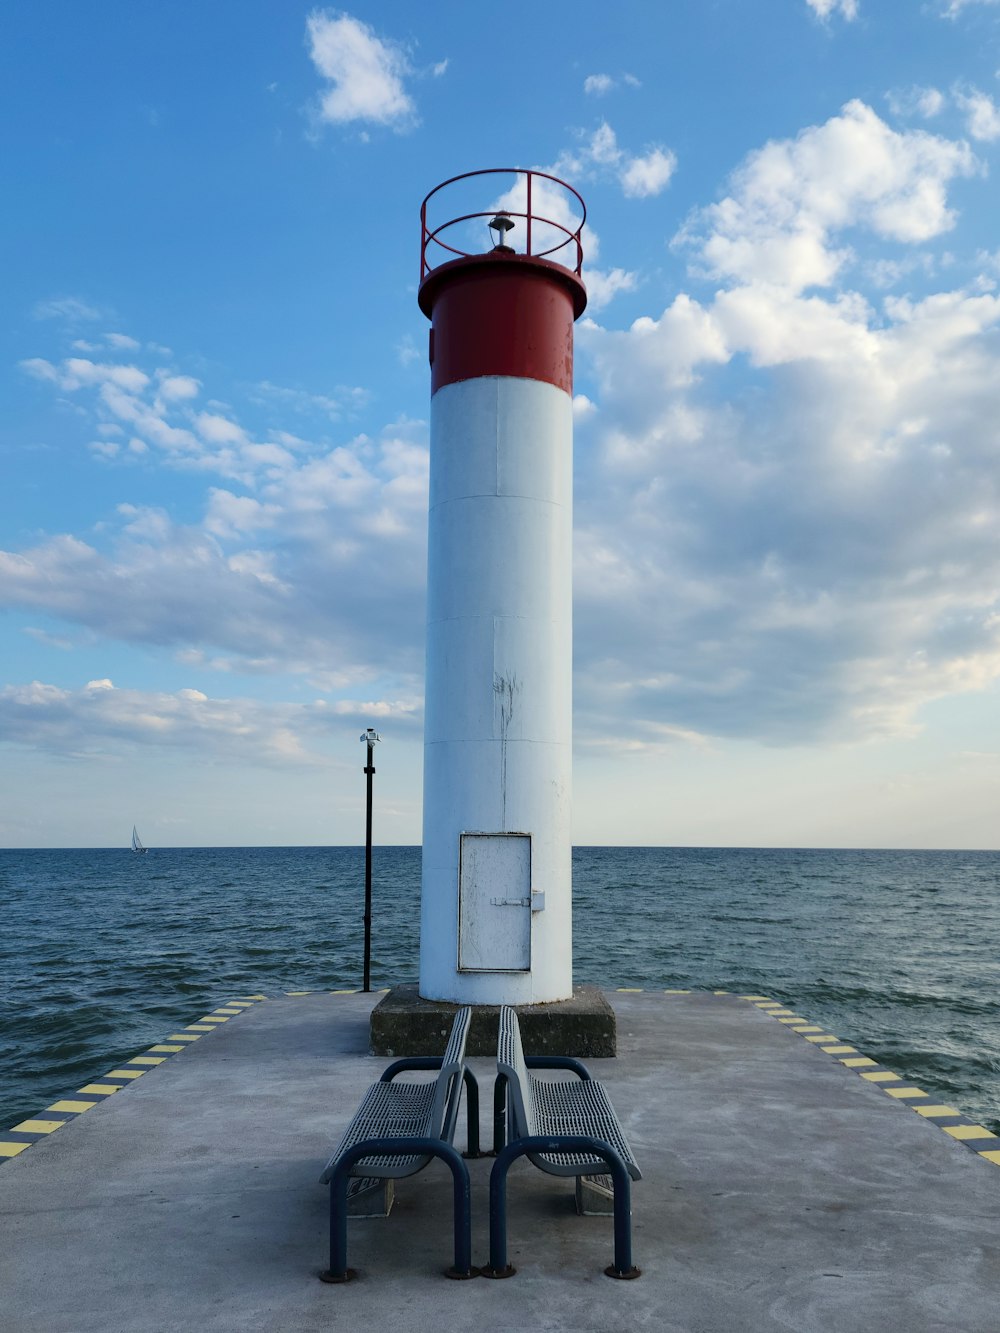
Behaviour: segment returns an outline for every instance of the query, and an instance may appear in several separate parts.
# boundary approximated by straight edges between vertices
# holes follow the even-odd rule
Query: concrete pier
[[[348,1260],[362,1275],[347,1287],[319,1283],[327,1252],[327,1193],[316,1178],[364,1091],[386,1062],[367,1053],[369,1014],[378,995],[315,993],[269,999],[183,1029],[200,1039],[115,1068],[149,1070],[112,1094],[76,1093],[65,1105],[96,1103],[0,1166],[0,1321],[5,1333],[192,1330],[464,1329],[617,1330],[648,1328],[679,1333],[869,1333],[995,1333],[1000,1324],[1000,1139],[991,1139],[872,1062],[843,1039],[762,998],[645,992],[608,994],[617,1014],[619,1058],[588,1062],[609,1089],[644,1173],[633,1189],[633,1249],[642,1278],[618,1283],[602,1275],[612,1253],[611,1218],[575,1215],[572,1186],[519,1162],[509,1176],[509,1254],[518,1274],[507,1281],[448,1282],[440,1273],[451,1261],[450,1175],[437,1164],[399,1185],[389,1218],[352,1220]],[[473,1262],[486,1263],[490,1158],[470,1163],[474,1209]],[[484,1141],[489,1142],[492,1064],[477,1057]],[[117,1086],[97,1070],[90,1088]]]

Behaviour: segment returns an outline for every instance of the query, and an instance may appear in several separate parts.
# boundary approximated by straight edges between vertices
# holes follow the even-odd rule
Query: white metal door
[[[488,834],[462,834],[460,838],[459,909],[459,971],[494,972],[529,971],[531,966],[531,838],[529,834],[508,833]]]

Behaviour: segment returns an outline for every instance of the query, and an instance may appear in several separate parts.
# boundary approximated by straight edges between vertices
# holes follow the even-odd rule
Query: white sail
[[[135,826],[133,825],[131,845],[133,852],[141,853],[145,853],[147,850],[140,840]]]

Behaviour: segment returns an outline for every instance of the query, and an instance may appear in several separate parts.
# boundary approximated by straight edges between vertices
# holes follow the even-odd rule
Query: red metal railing
[[[526,177],[525,211],[503,208],[508,217],[524,219],[525,225],[525,254],[537,258],[553,256],[570,246],[575,265],[564,264],[580,277],[583,261],[581,235],[586,218],[586,206],[581,196],[571,185],[548,173],[518,168],[493,168],[464,173],[439,184],[426,196],[421,205],[421,282],[437,265],[429,261],[428,252],[437,257],[437,248],[447,253],[440,263],[451,257],[467,257],[480,252],[464,250],[441,239],[442,233],[457,225],[478,219],[490,219],[496,211],[495,207],[449,218],[430,230],[427,220],[428,204],[437,194],[459,182],[482,176]],[[564,202],[571,207],[569,196],[579,205],[580,217],[569,219],[571,226],[534,212],[534,184],[541,181],[547,182],[565,192]],[[540,226],[552,228],[556,233],[561,233],[564,239],[539,251],[533,249],[533,234]],[[542,193],[545,187],[539,186],[537,192]]]

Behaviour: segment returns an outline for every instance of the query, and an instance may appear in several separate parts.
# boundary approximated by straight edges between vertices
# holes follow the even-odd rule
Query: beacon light
[[[512,249],[506,243],[506,235],[516,225],[507,212],[499,211],[488,224],[491,232],[495,232],[497,237],[493,249],[502,250]]]

